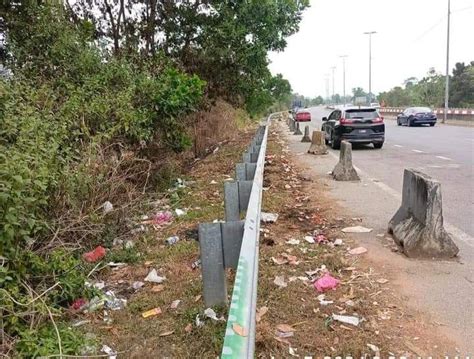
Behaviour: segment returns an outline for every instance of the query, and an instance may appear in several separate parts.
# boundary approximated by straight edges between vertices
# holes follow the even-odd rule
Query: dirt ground
[[[391,286],[392,274],[381,270],[380,264],[372,263],[363,255],[350,255],[347,250],[358,247],[356,241],[340,231],[344,227],[363,224],[356,218],[348,218],[318,186],[318,179],[306,176],[303,169],[295,167],[280,135],[274,125],[270,130],[264,185],[264,211],[279,214],[276,223],[262,224],[258,292],[259,321],[257,325],[256,358],[280,358],[294,355],[319,357],[345,355],[374,355],[439,356],[446,353],[455,353],[453,344],[442,337],[423,315],[407,308],[403,300]],[[186,187],[173,190],[164,198],[153,201],[153,211],[180,208],[187,213],[164,226],[148,226],[135,242],[140,255],[138,262],[113,269],[105,268],[91,275],[91,282],[104,281],[104,292],[112,289],[117,297],[127,299],[126,308],[119,310],[98,310],[88,314],[76,314],[71,318],[73,322],[88,320],[79,327],[101,346],[106,345],[118,353],[118,358],[214,358],[220,355],[225,328],[225,320],[214,320],[204,316],[200,270],[193,265],[199,257],[199,245],[197,241],[197,224],[223,219],[223,182],[234,176],[235,166],[254,134],[254,128],[239,133],[206,158],[193,164],[183,178]],[[318,279],[326,270],[341,282],[338,287],[325,293],[322,300],[311,281]],[[357,317],[361,322],[356,326],[336,321],[332,318],[333,314]],[[167,280],[160,284],[145,282],[144,278],[153,269]],[[166,245],[165,239],[176,234],[181,238],[175,245]],[[305,242],[305,235],[325,239],[321,244]],[[218,318],[226,317],[227,308],[214,308]],[[281,288],[274,283],[276,276],[281,276],[286,286]],[[144,318],[142,314],[156,307],[158,314]],[[138,289],[132,289],[133,283],[139,281],[145,284]],[[342,239],[342,246],[334,246],[335,239]],[[387,239],[387,245],[394,245]]]
[[[328,195],[316,178],[310,178],[303,168],[297,167],[275,125],[272,131],[268,150],[270,157],[265,169],[266,185],[270,188],[264,194],[264,211],[279,213],[278,222],[264,226],[260,258],[259,289],[259,307],[265,306],[269,309],[258,325],[257,342],[257,357],[287,357],[296,354],[315,357],[334,356],[391,355],[412,357],[427,356],[457,355],[455,345],[440,334],[437,325],[431,322],[428,317],[408,307],[391,282],[396,274],[382,268],[381,264],[370,260],[364,255],[350,255],[349,250],[359,247],[356,240],[340,230],[345,227],[365,225],[357,218],[349,218]],[[341,281],[337,289],[326,292],[322,304],[317,298],[319,294],[310,281],[304,280],[308,271],[314,271],[324,265],[333,276]],[[355,316],[361,320],[358,326],[338,322],[332,318],[332,314]],[[327,241],[320,244],[311,244],[304,241],[305,236],[323,234]],[[276,276],[284,276],[288,286],[280,289],[274,282]],[[289,336],[277,329],[280,324],[290,325],[294,329]],[[380,239],[386,246],[396,250],[391,237],[383,235]],[[291,254],[292,263],[281,264],[280,258]],[[286,243],[292,238],[301,241],[297,245]],[[334,246],[335,239],[342,239],[342,246]],[[321,271],[315,277],[321,276]]]

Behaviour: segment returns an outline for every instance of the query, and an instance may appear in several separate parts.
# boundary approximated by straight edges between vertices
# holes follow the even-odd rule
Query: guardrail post
[[[227,303],[227,296],[226,279],[224,265],[223,247],[220,223],[205,223],[199,225],[198,233],[199,237],[201,263],[203,283],[203,296],[206,307]]]
[[[225,217],[225,221],[240,221],[239,190],[239,181],[228,181],[224,183],[224,195]]]
[[[248,207],[249,200],[253,182],[253,181],[248,180],[250,181],[238,181],[239,202],[239,205],[240,211],[246,211]]]
[[[236,269],[238,264],[244,229],[244,221],[234,221],[232,222],[221,223],[221,233],[223,246],[224,264],[224,268],[229,268]]]
[[[237,163],[236,166],[236,180],[244,180],[248,179],[246,177],[247,170],[246,172],[246,163]]]

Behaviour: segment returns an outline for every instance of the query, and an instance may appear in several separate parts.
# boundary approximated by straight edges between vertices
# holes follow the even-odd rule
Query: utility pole
[[[372,35],[378,33],[375,31],[372,31],[368,32],[364,32],[365,35],[369,35],[369,103],[372,102],[372,66],[371,61],[372,63],[371,46],[371,41]]]
[[[335,72],[336,66],[332,66],[334,67],[331,67],[332,73],[332,100],[334,100],[335,92]]]
[[[326,96],[326,100],[328,101],[330,100],[329,87],[329,79],[330,75],[328,74],[326,74],[325,77],[325,82]]]
[[[447,40],[446,61],[446,70],[445,91],[445,97],[444,112],[443,116],[442,123],[445,123],[447,119],[447,115],[449,104],[449,56],[450,34],[450,13],[451,15],[450,6],[450,0],[448,0],[448,7],[447,28]]]
[[[345,69],[345,59],[349,56],[347,55],[341,55],[340,58],[342,58],[343,64],[343,102],[345,108],[346,102],[346,86]]]

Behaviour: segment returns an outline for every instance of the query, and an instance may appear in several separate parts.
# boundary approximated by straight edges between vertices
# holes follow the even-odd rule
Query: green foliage
[[[445,77],[434,70],[430,69],[427,75],[419,81],[415,78],[411,77],[404,81],[405,88],[398,86],[387,92],[383,92],[379,94],[379,101],[383,101],[388,106],[404,107],[407,106],[419,106],[442,107],[444,103]],[[470,107],[474,106],[474,62],[471,62],[468,66],[463,63],[457,63],[450,78],[450,107]]]

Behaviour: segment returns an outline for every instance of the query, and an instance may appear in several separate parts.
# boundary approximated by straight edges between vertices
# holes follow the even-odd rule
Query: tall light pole
[[[347,55],[341,55],[340,58],[342,58],[343,64],[343,103],[345,107],[346,101],[346,87],[345,70],[345,59],[349,56]]]
[[[447,40],[446,61],[446,70],[445,91],[445,96],[444,111],[442,123],[445,123],[447,119],[447,115],[449,104],[449,56],[450,34],[450,0],[448,0],[448,8],[447,29]]]
[[[375,31],[371,31],[367,32],[364,32],[365,35],[369,35],[369,103],[372,102],[372,73],[371,75],[372,68],[371,61],[372,63],[371,46],[371,41],[372,35],[378,33]]]
[[[332,98],[334,101],[335,91],[335,83],[334,85],[335,72],[336,66],[332,66],[331,68],[332,72]]]

